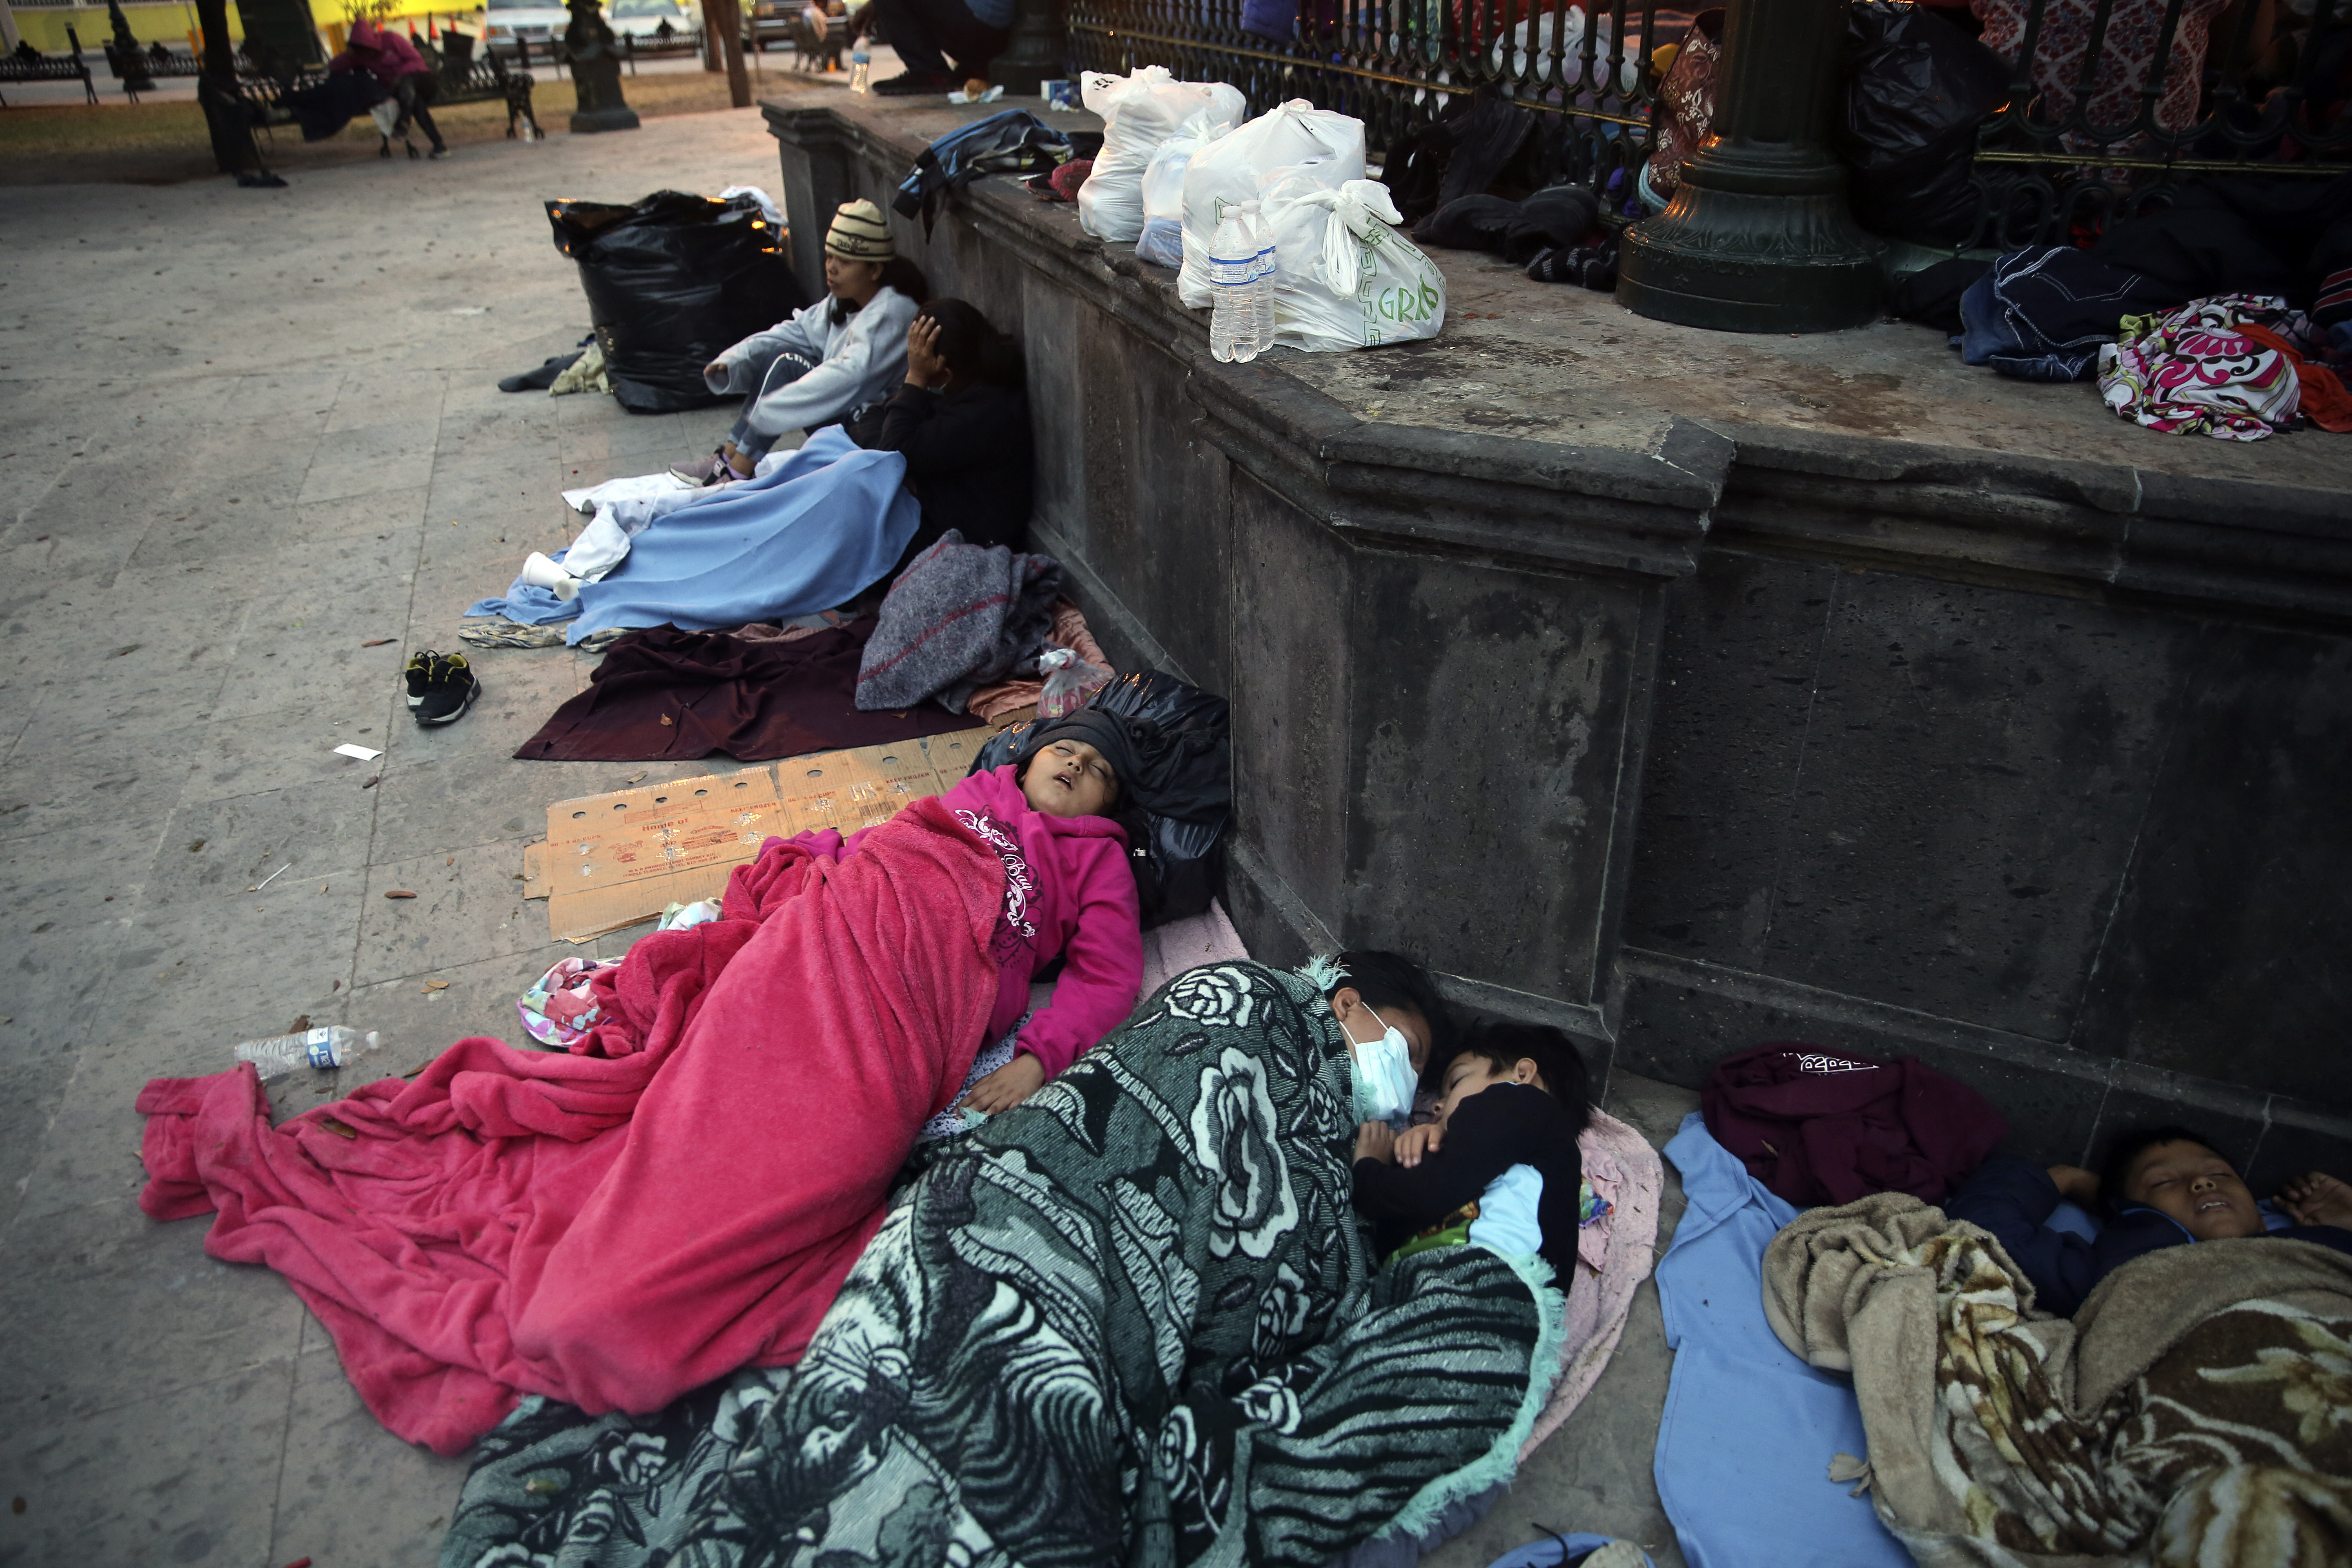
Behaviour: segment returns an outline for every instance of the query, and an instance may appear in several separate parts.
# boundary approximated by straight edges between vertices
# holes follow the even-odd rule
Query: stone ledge
[[[2333,625],[2352,624],[2352,440],[2314,431],[2249,445],[2158,435],[2115,418],[2087,385],[2037,387],[1967,367],[1930,331],[1897,322],[1801,339],[1717,334],[1646,321],[1584,290],[1537,284],[1491,258],[1440,251],[1454,317],[1440,339],[1370,353],[1318,355],[1280,349],[1249,364],[1218,364],[1206,353],[1205,316],[1176,300],[1173,273],[1084,235],[1070,205],[1042,203],[1009,181],[985,180],[944,203],[938,221],[970,225],[1139,332],[1184,367],[1209,438],[1292,498],[1337,528],[1647,575],[1685,575],[1710,538],[1765,551],[1870,558],[1895,569],[2065,595],[2131,595]],[[786,143],[907,168],[929,139],[1002,106],[948,107],[936,100],[859,101],[820,89],[762,103],[771,130]]]

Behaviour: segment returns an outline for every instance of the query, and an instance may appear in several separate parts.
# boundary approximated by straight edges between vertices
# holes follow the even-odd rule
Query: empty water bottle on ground
[[[242,1043],[234,1048],[236,1060],[252,1062],[264,1081],[279,1078],[304,1065],[324,1069],[343,1067],[362,1052],[377,1049],[381,1042],[377,1032],[362,1033],[345,1026],[331,1026],[284,1036]]]
[[[1258,202],[1247,202],[1241,209],[1258,243],[1253,304],[1256,327],[1256,351],[1261,353],[1274,347],[1276,339],[1275,278],[1280,263],[1271,228],[1261,216]]]
[[[1228,210],[1213,233],[1210,247],[1209,274],[1213,290],[1211,337],[1212,355],[1220,362],[1254,360],[1258,352],[1258,330],[1255,315],[1258,242],[1241,205]]]
[[[850,89],[853,93],[863,94],[869,92],[871,56],[863,47],[853,49],[851,54],[852,72]]]

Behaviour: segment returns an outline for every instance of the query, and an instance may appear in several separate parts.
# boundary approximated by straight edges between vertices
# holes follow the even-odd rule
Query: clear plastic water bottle
[[[342,1025],[313,1028],[304,1032],[243,1043],[234,1047],[235,1059],[254,1063],[263,1081],[278,1079],[306,1064],[321,1069],[343,1067],[362,1052],[377,1049],[381,1042],[377,1032],[364,1034]]]
[[[850,90],[858,95],[869,92],[871,57],[869,51],[862,46],[853,49],[851,53],[852,70]]]
[[[1258,329],[1255,311],[1258,250],[1255,231],[1246,220],[1244,207],[1237,206],[1228,211],[1213,233],[1210,246],[1209,273],[1213,291],[1211,345],[1213,356],[1220,362],[1250,361],[1258,353]]]
[[[1279,263],[1276,247],[1270,227],[1263,220],[1257,202],[1244,203],[1241,210],[1257,242],[1254,305],[1256,330],[1256,353],[1264,353],[1276,345],[1275,279]]]

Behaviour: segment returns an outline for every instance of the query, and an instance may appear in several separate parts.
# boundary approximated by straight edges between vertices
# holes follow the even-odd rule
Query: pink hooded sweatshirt
[[[1031,809],[1015,778],[1016,767],[1006,765],[962,779],[941,801],[1003,858],[1008,882],[1008,913],[1014,913],[1013,942],[1000,953],[1000,988],[984,1044],[994,1044],[1028,1010],[1031,978],[1058,954],[1066,960],[1051,1000],[1022,1029],[1016,1047],[1036,1057],[1049,1081],[1129,1017],[1139,994],[1144,968],[1138,898],[1123,831],[1107,817],[1054,817]],[[856,852],[869,827],[842,842],[836,858],[846,859]]]
[[[406,37],[383,30],[362,19],[352,24],[347,50],[330,62],[330,71],[366,70],[389,89],[406,76],[429,74],[429,68]]]

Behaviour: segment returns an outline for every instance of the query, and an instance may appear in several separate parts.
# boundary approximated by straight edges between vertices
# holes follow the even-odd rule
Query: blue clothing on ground
[[[628,555],[600,581],[583,584],[569,605],[518,579],[502,600],[482,600],[467,615],[501,615],[536,626],[574,616],[566,641],[574,644],[602,628],[673,625],[686,631],[721,630],[811,614],[847,603],[892,571],[918,528],[919,504],[903,487],[906,460],[899,453],[863,450],[837,426],[818,431],[772,472],[715,489],[666,511],[632,539]]]
[[[2081,1229],[2054,1224],[2063,1201],[2046,1169],[2011,1156],[1997,1155],[1989,1158],[1943,1206],[1947,1218],[1976,1224],[1995,1237],[2034,1288],[2034,1307],[2060,1316],[2073,1317],[2106,1274],[2138,1257],[2169,1247],[2194,1243],[2196,1238],[2174,1218],[2147,1205],[2127,1205],[2085,1237]],[[2297,1226],[2265,1206],[2265,1226],[2271,1236],[2310,1241],[2352,1254],[2352,1232],[2338,1227]]]
[[[1556,1536],[1518,1548],[1496,1560],[1488,1568],[1555,1568],[1564,1562],[1598,1550],[1610,1542],[1611,1538],[1584,1533],[1575,1533],[1563,1536]],[[1646,1565],[1654,1561],[1643,1552],[1641,1558]]]
[[[1868,1455],[1859,1408],[1849,1379],[1812,1369],[1783,1346],[1766,1321],[1761,1300],[1761,1261],[1767,1245],[1798,1211],[1759,1182],[1706,1132],[1701,1115],[1693,1112],[1664,1152],[1680,1173],[1688,1206],[1656,1271],[1668,1343],[1676,1352],[1654,1462],[1657,1489],[1690,1568],[1910,1568],[1912,1558],[1879,1521],[1867,1497],[1850,1497],[1851,1486],[1827,1479],[1835,1454]]]

